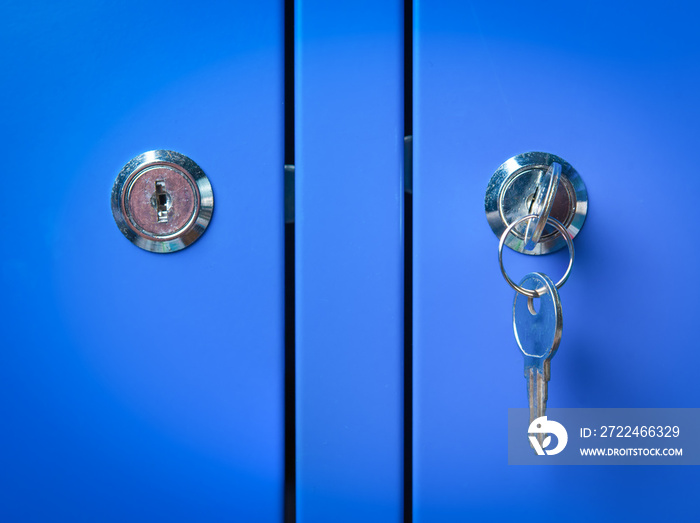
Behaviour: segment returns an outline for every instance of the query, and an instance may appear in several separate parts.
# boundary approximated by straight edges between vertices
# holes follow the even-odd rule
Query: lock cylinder
[[[155,150],[146,152],[131,160],[118,175],[113,187],[111,201],[113,216],[121,232],[134,244],[148,251],[160,253],[176,252],[190,245],[200,237],[207,228],[213,214],[213,194],[210,182],[200,167],[189,158],[177,152],[165,150]]]

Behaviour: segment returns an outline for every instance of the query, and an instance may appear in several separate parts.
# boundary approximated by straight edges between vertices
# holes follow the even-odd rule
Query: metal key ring
[[[525,221],[537,218],[536,214],[530,214],[518,219],[507,226],[500,239],[498,253],[500,269],[508,284],[515,290],[521,294],[530,298],[540,297],[546,293],[546,288],[540,288],[533,291],[518,286],[507,274],[504,267],[502,257],[504,243],[507,237],[516,226]],[[570,255],[570,259],[568,267],[564,275],[555,286],[558,289],[566,282],[570,274],[574,260],[574,248],[572,239],[568,232],[562,223],[551,216],[547,218],[547,223],[555,227],[562,235],[567,244]]]

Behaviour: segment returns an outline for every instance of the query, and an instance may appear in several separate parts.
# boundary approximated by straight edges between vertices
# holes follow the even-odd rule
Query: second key
[[[550,378],[550,362],[557,350],[561,339],[563,324],[560,298],[557,290],[551,279],[544,274],[535,272],[526,275],[520,283],[521,287],[528,290],[538,290],[539,298],[530,298],[516,292],[513,308],[513,326],[517,342],[524,356],[524,372],[527,383],[530,417],[530,422],[546,414],[548,382]]]

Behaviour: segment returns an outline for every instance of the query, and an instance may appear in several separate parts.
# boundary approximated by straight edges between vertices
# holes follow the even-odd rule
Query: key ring
[[[506,238],[516,226],[525,221],[537,218],[536,214],[531,214],[520,218],[507,226],[500,239],[498,251],[499,263],[502,274],[510,286],[519,293],[530,298],[536,298],[546,294],[546,288],[542,287],[533,291],[525,289],[517,285],[507,274],[503,264],[502,256],[503,248]],[[551,216],[547,218],[547,223],[555,227],[562,235],[567,245],[570,255],[570,259],[568,267],[564,275],[555,286],[558,290],[567,280],[571,271],[574,259],[574,249],[573,242],[571,238],[563,224]]]

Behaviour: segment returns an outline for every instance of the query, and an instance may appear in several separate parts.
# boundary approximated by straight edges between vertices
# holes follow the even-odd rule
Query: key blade
[[[528,366],[525,370],[525,376],[527,380],[527,384],[530,416],[530,423],[538,418],[546,415],[549,374],[550,361],[547,359],[542,367],[536,366]]]
[[[525,374],[527,381],[527,387],[529,406],[530,418],[529,420],[531,425],[536,419],[546,416],[546,411],[548,395],[549,367],[550,361],[546,360],[543,367],[535,366],[530,366],[526,367]],[[541,449],[545,448],[546,433],[542,432],[536,434],[536,438],[539,443]]]

